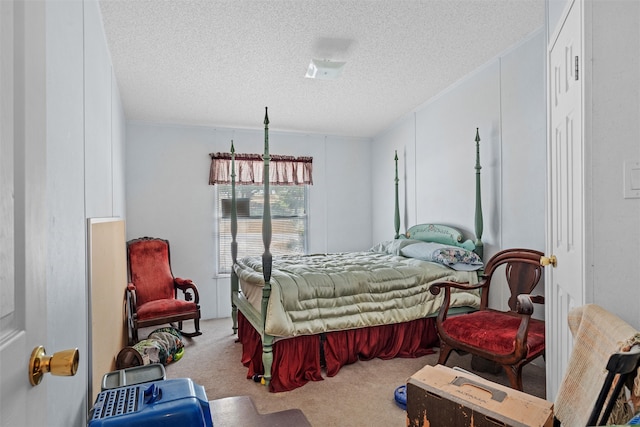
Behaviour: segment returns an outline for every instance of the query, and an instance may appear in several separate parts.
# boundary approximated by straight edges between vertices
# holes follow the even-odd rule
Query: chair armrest
[[[199,294],[196,286],[191,279],[187,279],[176,277],[174,280],[174,284],[176,288],[180,289],[183,293],[186,301],[191,301],[193,297],[193,301],[197,304],[199,303]]]
[[[174,279],[176,286],[180,287],[180,288],[184,287],[188,287],[192,285],[195,286],[192,280],[190,279],[186,279],[178,277],[174,278]]]
[[[444,299],[438,313],[438,322],[442,323],[446,319],[450,304],[451,296],[451,288],[468,290],[481,289],[488,287],[488,282],[484,282],[484,281],[474,285],[449,281],[434,282],[430,287],[429,290],[433,295],[438,295],[443,288],[445,290]]]
[[[519,294],[517,297],[516,308],[516,312],[521,318],[521,322],[516,335],[516,354],[520,357],[524,357],[527,353],[526,339],[530,321],[534,311],[534,304],[544,304],[545,297],[541,295]]]
[[[521,294],[517,296],[516,311],[519,314],[527,315],[529,316],[533,314],[534,309],[533,302],[530,295],[526,294]]]
[[[461,283],[449,281],[443,281],[441,282],[436,282],[431,285],[429,289],[433,295],[438,295],[440,292],[440,288],[446,288],[444,289],[452,288],[468,290],[480,289],[486,286],[486,282],[481,282],[474,285],[470,285],[466,283]]]
[[[533,314],[534,308],[533,304],[545,304],[545,297],[540,295],[521,294],[517,296],[516,311],[518,314],[522,314],[529,315]]]
[[[136,288],[135,284],[134,284],[130,282],[127,285],[126,292],[127,304],[128,304],[131,316],[134,316],[136,313],[137,303]]]
[[[443,287],[445,291],[445,300],[442,306],[446,305],[445,309],[448,310],[450,298],[450,289],[452,288],[468,290],[472,290],[481,289],[481,296],[480,309],[483,310],[487,308],[489,287],[491,282],[490,280],[483,280],[473,286],[467,283],[461,283],[449,281],[445,281],[433,283],[429,289],[433,295],[438,295]]]
[[[545,297],[542,295],[530,295],[530,298],[533,303],[538,304],[545,304]]]

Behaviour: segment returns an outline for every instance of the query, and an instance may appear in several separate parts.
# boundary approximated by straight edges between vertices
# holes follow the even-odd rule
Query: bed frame
[[[264,205],[262,231],[264,247],[262,259],[264,283],[261,306],[260,314],[240,292],[239,279],[233,267],[231,271],[231,295],[233,330],[234,335],[238,333],[238,309],[255,329],[261,338],[263,351],[262,356],[264,370],[263,383],[268,387],[271,380],[271,370],[273,362],[273,346],[275,337],[265,333],[267,307],[271,293],[271,275],[273,258],[270,249],[272,234],[269,183],[269,166],[270,162],[269,145],[269,122],[267,106],[265,107],[264,130]],[[475,233],[476,237],[474,250],[482,259],[483,253],[483,244],[481,239],[483,230],[483,225],[480,184],[479,133],[477,128],[476,137],[476,174]],[[235,150],[232,141],[231,150],[231,232],[232,236],[231,249],[232,259],[234,266],[237,260],[237,213],[235,183]],[[395,238],[408,238],[407,234],[400,234],[400,219],[398,185],[398,159],[396,151],[395,158]],[[438,229],[450,232],[453,237],[451,244],[462,245],[462,236],[457,229],[437,224]],[[423,231],[414,227],[410,229]]]

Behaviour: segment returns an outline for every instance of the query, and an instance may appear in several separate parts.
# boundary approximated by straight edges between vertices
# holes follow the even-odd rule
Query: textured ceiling
[[[265,105],[269,108],[272,129],[347,136],[371,137],[386,129],[400,118],[541,27],[544,21],[544,0],[457,0],[385,1],[281,0],[261,1],[239,0],[99,0],[114,69],[127,119],[133,120],[240,128],[261,128]],[[312,58],[347,62],[340,78],[332,81],[310,79],[303,77]]]

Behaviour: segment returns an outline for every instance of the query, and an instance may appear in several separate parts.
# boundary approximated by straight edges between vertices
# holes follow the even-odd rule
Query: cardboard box
[[[440,365],[425,367],[409,378],[406,389],[407,399],[407,427],[492,427],[499,426],[522,427],[553,427],[553,403],[484,379],[474,374]]]

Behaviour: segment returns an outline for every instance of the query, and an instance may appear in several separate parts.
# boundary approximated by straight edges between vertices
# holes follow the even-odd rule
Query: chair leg
[[[132,328],[131,335],[132,343],[129,344],[132,345],[137,344],[139,340],[138,335],[138,330],[136,325],[133,325]]]
[[[509,380],[511,388],[521,391],[523,391],[522,376],[522,365],[503,365],[503,368]]]
[[[453,348],[447,344],[445,342],[441,341],[440,346],[440,356],[439,354],[438,364],[445,365],[448,359]]]
[[[137,326],[137,322],[133,314],[132,304],[131,299],[129,292],[127,292],[127,297],[126,310],[127,320],[126,318],[128,337],[128,345],[131,346],[137,344],[138,340]]]
[[[199,318],[195,318],[197,319],[194,319],[194,332],[184,332],[182,329],[182,322],[179,322],[179,329],[181,333],[183,336],[191,338],[196,336],[203,335],[200,331],[199,324]]]

